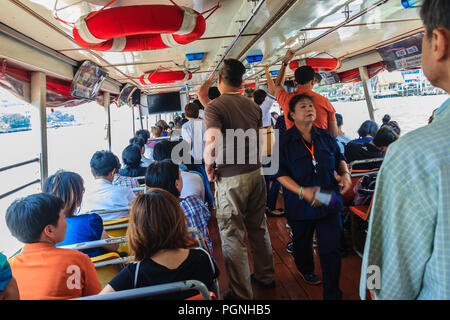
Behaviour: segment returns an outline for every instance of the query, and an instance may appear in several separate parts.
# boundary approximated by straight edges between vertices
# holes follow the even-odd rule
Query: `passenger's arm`
[[[116,292],[108,283],[102,290],[99,294],[103,294],[108,293]]]
[[[213,85],[215,76],[215,74],[213,71],[210,76],[201,86],[198,92],[197,93],[198,98],[204,107],[206,108],[207,104],[211,101],[208,96],[208,92],[209,88]]]
[[[295,53],[293,50],[289,49],[288,49],[286,53],[285,57],[282,62],[282,65],[279,72],[275,82],[275,85],[276,87],[281,86],[283,85],[285,78],[285,74],[286,68],[292,58],[294,57]]]
[[[222,137],[220,128],[216,127],[211,127],[206,130],[205,134],[206,138],[204,153],[205,165],[205,170],[207,174],[209,182],[214,182],[218,180],[217,172],[214,166],[216,154],[216,148],[221,141]]]
[[[12,279],[10,281],[6,286],[3,291],[0,291],[0,300],[20,300],[20,295],[18,289],[17,283],[14,277],[12,277]]]
[[[350,173],[348,169],[347,163],[343,160],[341,160],[339,164],[338,173],[340,177],[339,181],[339,185],[343,186],[342,187],[341,194],[345,194],[352,186],[351,178]]]
[[[273,96],[276,96],[275,91],[275,84],[272,78],[272,75],[270,74],[269,67],[268,65],[265,65],[264,68],[266,76],[268,89],[268,93]]]
[[[107,251],[117,251],[119,247],[119,244],[109,244],[111,245],[106,245],[101,248],[105,249]],[[101,240],[112,238],[105,232],[107,231],[103,230],[101,238]]]
[[[290,191],[298,195],[300,190],[300,185],[297,184],[291,177],[287,176],[282,176],[277,178],[281,185],[288,189]],[[307,202],[312,203],[315,198],[315,193],[321,188],[317,186],[313,186],[315,187],[303,187],[302,192],[302,196]]]
[[[328,121],[328,130],[332,133],[335,138],[338,136],[338,132],[337,121]]]

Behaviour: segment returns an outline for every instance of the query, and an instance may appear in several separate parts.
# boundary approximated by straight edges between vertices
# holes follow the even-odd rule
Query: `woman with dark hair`
[[[122,176],[132,177],[136,177],[145,176],[146,168],[141,166],[141,158],[142,160],[141,151],[139,146],[135,144],[131,144],[124,149],[122,153],[122,159],[124,166],[118,173]]]
[[[365,120],[361,125],[357,132],[360,138],[349,141],[351,142],[358,143],[362,144],[367,142],[371,142],[376,134],[379,128],[376,122],[369,120]]]
[[[314,272],[314,262],[312,250],[313,235],[316,231],[324,285],[324,299],[341,299],[341,292],[339,288],[339,283],[341,260],[340,252],[341,228],[341,217],[340,213],[343,208],[341,194],[345,193],[351,186],[351,182],[345,159],[341,153],[334,137],[328,130],[318,128],[312,125],[317,115],[311,98],[305,94],[300,94],[293,97],[289,103],[289,113],[286,115],[295,125],[280,137],[280,164],[279,171],[275,176],[285,189],[284,196],[288,222],[292,229],[293,235],[293,253],[296,265],[302,276],[307,283],[315,285],[321,283],[320,279]],[[335,169],[340,174],[338,182],[335,177]],[[344,187],[340,192],[339,183]]]
[[[63,246],[78,243],[110,238],[110,236],[104,231],[102,218],[97,214],[86,214],[76,215],[81,204],[84,192],[83,179],[77,173],[60,170],[47,178],[44,183],[43,188],[43,192],[54,195],[61,200],[63,205],[62,209],[67,223],[67,228],[64,240],[56,246]],[[118,249],[118,245],[114,244],[98,248],[80,250],[91,257],[102,255],[109,251],[114,251]]]
[[[147,170],[145,181],[148,188],[160,188],[169,192],[177,198],[180,206],[186,218],[187,226],[196,228],[196,229],[201,232],[208,245],[209,252],[213,257],[213,250],[212,243],[209,237],[209,233],[207,227],[207,223],[211,216],[210,212],[201,199],[196,196],[179,197],[183,186],[183,181],[180,168],[169,159],[166,159],[150,165]]]
[[[130,253],[134,260],[129,264],[100,292],[105,293],[173,282],[187,280],[197,280],[203,282],[211,292],[214,288],[213,281],[218,275],[217,267],[207,252],[200,248],[187,248],[192,239],[188,232],[184,216],[181,210],[176,197],[169,192],[158,188],[150,188],[148,193],[137,197],[132,204],[130,212],[130,219],[127,236]],[[182,293],[168,294],[157,297],[161,299],[185,299],[196,294],[192,290]]]

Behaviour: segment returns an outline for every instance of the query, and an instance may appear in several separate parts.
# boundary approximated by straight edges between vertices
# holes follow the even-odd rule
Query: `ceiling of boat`
[[[246,79],[251,79],[253,75],[261,70],[263,64],[273,64],[283,56],[288,48],[298,49],[306,43],[361,11],[369,8],[381,0],[203,0],[174,0],[178,5],[192,8],[200,13],[212,8],[219,3],[220,7],[207,19],[205,32],[200,39],[184,46],[160,50],[133,52],[107,52],[91,51],[81,48],[73,39],[71,27],[55,19],[53,12],[56,2],[59,18],[68,22],[75,22],[81,15],[101,9],[110,0],[92,0],[88,1],[68,0],[2,0],[2,11],[0,22],[49,47],[77,61],[91,60],[105,68],[110,77],[123,83],[131,82],[150,92],[188,85],[194,89],[198,87],[221,62],[224,54],[228,52],[227,57],[240,58],[246,65],[245,58],[248,53],[260,50],[264,56],[263,61],[250,66]],[[297,52],[297,58],[314,57],[334,57],[342,59],[349,58],[372,50],[379,45],[417,32],[422,28],[417,9],[404,10],[400,0],[390,0]],[[141,86],[136,78],[144,73],[154,70],[159,67],[181,70],[188,68],[195,73],[191,81],[157,86]],[[144,4],[162,4],[171,5],[170,0],[117,0],[111,6],[120,6]],[[197,65],[188,63],[185,54],[204,51],[206,57]],[[245,27],[240,38],[234,39],[244,25]],[[275,64],[270,69],[276,69],[280,67]]]

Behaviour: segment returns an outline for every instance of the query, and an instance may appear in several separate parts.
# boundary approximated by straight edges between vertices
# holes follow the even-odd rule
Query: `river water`
[[[77,172],[81,175],[86,183],[92,180],[89,164],[90,159],[95,151],[107,149],[107,142],[105,132],[105,112],[102,107],[93,103],[86,105],[64,110],[75,115],[75,119],[83,125],[68,127],[52,128],[47,130],[48,138],[49,162],[49,175],[60,169]],[[447,95],[419,96],[375,99],[375,120],[379,125],[384,114],[390,114],[391,119],[398,122],[403,135],[415,129],[426,125],[429,117],[435,108],[439,107],[448,97]],[[0,167],[31,159],[38,156],[40,148],[39,139],[36,130],[0,134]],[[121,158],[122,151],[128,144],[128,140],[133,136],[131,110],[126,106],[119,108],[111,106],[112,135],[112,151]],[[354,101],[352,102],[334,102],[333,104],[337,112],[343,115],[344,123],[343,130],[350,138],[357,138],[357,131],[362,122],[370,118],[365,101]],[[0,201],[0,251],[9,256],[19,249],[21,244],[11,236],[6,226],[4,217],[7,208],[14,199],[33,193],[40,192],[40,185],[36,184]],[[35,163],[23,167],[0,173],[0,195],[39,177],[39,165]],[[155,122],[153,118],[148,125],[150,126]],[[139,121],[136,121],[136,128],[139,128]],[[146,119],[143,128],[147,127]]]

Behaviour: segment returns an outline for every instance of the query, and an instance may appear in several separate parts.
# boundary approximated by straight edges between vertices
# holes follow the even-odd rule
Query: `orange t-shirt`
[[[98,294],[102,288],[97,276],[95,268],[89,257],[85,254],[75,250],[57,248],[53,244],[40,242],[25,245],[20,253],[9,260],[13,276],[17,282],[21,300],[52,300],[69,299]]]
[[[285,115],[286,129],[289,130],[294,124],[294,122],[290,121],[287,116],[289,112],[289,102],[293,96],[300,94],[306,94],[310,96],[316,111],[316,119],[313,123],[313,125],[319,128],[326,129],[328,130],[328,121],[336,121],[335,113],[336,111],[327,98],[315,92],[310,89],[304,88],[297,88],[296,92],[289,93],[282,89],[278,92],[276,97],[278,102],[282,109]]]

